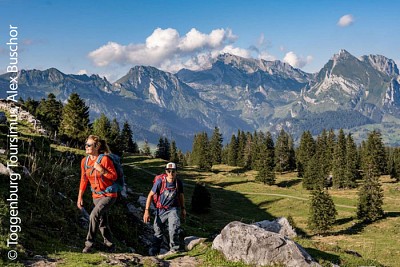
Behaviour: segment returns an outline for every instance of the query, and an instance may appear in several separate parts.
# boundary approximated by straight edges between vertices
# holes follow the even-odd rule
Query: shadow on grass
[[[225,187],[231,186],[234,185],[245,184],[249,182],[250,181],[245,180],[247,181],[243,181],[229,182],[216,183],[214,184],[224,188]]]
[[[246,172],[247,171],[248,171],[247,169],[242,167],[243,168],[238,168],[228,171],[228,173],[237,174],[242,174]]]
[[[300,183],[301,183],[302,179],[298,178],[297,179],[293,179],[286,181],[282,181],[276,184],[278,187],[282,187],[285,188],[294,186]]]
[[[258,207],[269,206],[269,205],[274,203],[275,202],[282,200],[284,198],[278,198],[276,199],[263,201],[258,204]]]
[[[345,217],[347,218],[343,218],[336,220],[335,224],[338,225],[346,224],[347,223],[355,219],[352,217]]]
[[[333,263],[339,263],[340,261],[340,257],[337,255],[329,253],[313,248],[305,248],[310,255],[318,262],[323,261],[329,261]]]
[[[385,218],[387,218],[400,217],[400,212],[385,212]]]
[[[359,222],[343,230],[333,233],[331,234],[334,235],[353,235],[358,234],[363,231],[363,230],[367,225],[368,227],[368,223],[364,222]]]

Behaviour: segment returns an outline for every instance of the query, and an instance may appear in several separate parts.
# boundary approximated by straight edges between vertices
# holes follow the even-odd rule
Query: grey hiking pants
[[[110,208],[115,202],[117,198],[107,197],[101,197],[103,198],[92,199],[95,206],[90,214],[89,228],[85,244],[86,247],[90,247],[94,244],[97,228],[99,228],[104,240],[104,244],[109,247],[113,245],[112,241],[112,235],[108,223],[108,212]]]
[[[178,214],[179,210],[175,208],[170,210],[169,210],[160,215],[159,216],[158,211],[155,218],[153,227],[155,231],[153,244],[152,249],[154,254],[159,253],[160,247],[162,240],[164,229],[168,223],[169,242],[169,246],[170,250],[178,251],[180,248],[180,219]]]

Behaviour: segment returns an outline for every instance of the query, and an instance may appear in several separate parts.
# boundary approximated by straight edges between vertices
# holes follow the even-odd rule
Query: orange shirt
[[[101,160],[100,164],[107,172],[103,175],[99,172],[93,167],[95,162],[96,162],[98,157],[95,157],[93,160],[89,158],[87,165],[90,167],[85,170],[86,157],[83,158],[81,162],[81,171],[80,190],[85,191],[89,181],[91,186],[95,192],[104,191],[109,185],[110,187],[117,178],[117,174],[114,166],[112,161],[109,157],[105,155]],[[117,193],[113,193],[97,194],[93,192],[92,195],[93,198],[110,197],[117,197]]]

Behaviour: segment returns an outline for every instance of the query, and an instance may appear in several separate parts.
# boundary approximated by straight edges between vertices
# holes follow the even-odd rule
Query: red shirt
[[[98,157],[96,157],[92,160],[89,155],[89,158],[87,164],[90,167],[85,170],[86,157],[82,159],[81,164],[81,176],[80,185],[79,189],[84,192],[86,189],[89,180],[91,186],[96,192],[103,191],[109,186],[110,187],[117,178],[117,174],[114,166],[112,161],[109,157],[105,155],[101,160],[100,164],[107,172],[103,175],[93,167],[95,162],[96,162]],[[93,198],[110,197],[117,197],[117,193],[113,193],[97,194],[93,192],[92,195]]]

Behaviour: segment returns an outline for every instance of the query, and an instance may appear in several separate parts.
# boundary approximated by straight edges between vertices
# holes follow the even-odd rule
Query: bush
[[[206,213],[211,207],[211,195],[208,190],[203,184],[197,183],[196,184],[193,193],[192,197],[191,206],[192,211],[196,213]]]

